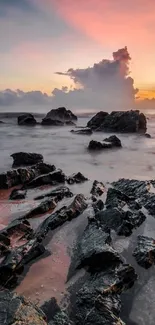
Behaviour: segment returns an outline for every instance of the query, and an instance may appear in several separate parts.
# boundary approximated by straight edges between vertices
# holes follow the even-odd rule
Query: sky
[[[155,52],[155,0],[132,0],[128,1],[120,0],[13,0],[0,0],[0,106],[8,106],[23,103],[28,103],[52,105],[66,105],[70,108],[74,106],[80,108],[101,109],[103,106],[112,109],[121,107],[130,108],[134,107],[136,98],[136,105],[155,107],[155,66],[154,62]]]

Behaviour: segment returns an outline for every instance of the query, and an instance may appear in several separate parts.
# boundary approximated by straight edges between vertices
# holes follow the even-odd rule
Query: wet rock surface
[[[43,162],[43,156],[41,154],[35,153],[19,152],[15,153],[14,153],[10,156],[13,158],[13,162],[12,167],[14,168],[23,166],[27,166],[34,165],[40,162]]]
[[[78,172],[79,173],[76,173],[70,176],[66,177],[66,182],[71,185],[72,184],[76,183],[77,184],[82,183],[88,180],[89,179],[85,177],[82,173]]]
[[[92,188],[90,193],[94,196],[101,196],[105,191],[105,187],[103,183],[102,182],[98,182],[96,179],[93,183]]]
[[[64,107],[60,107],[56,109],[53,109],[49,112],[47,114],[45,118],[49,118],[55,120],[64,121],[62,122],[69,121],[75,121],[77,120],[77,116],[73,114],[70,110],[68,110]]]
[[[42,310],[37,307],[28,300],[21,296],[19,296],[6,290],[7,291],[0,292],[0,324],[13,325],[47,325],[46,318],[46,317],[42,311]]]
[[[133,255],[135,258],[138,264],[143,267],[147,269],[151,267],[154,263],[155,265],[155,239],[144,236],[138,236],[137,241],[137,245],[133,253]]]
[[[65,181],[65,177],[64,173],[60,170],[55,170],[55,171],[39,176],[35,178],[24,186],[24,188],[29,189],[27,188],[32,188],[39,187],[45,185],[56,185],[60,183],[64,183]]]
[[[48,126],[63,126],[64,124],[62,121],[54,119],[47,117],[43,119],[41,123],[41,125]]]
[[[20,200],[25,199],[27,192],[26,190],[21,190],[16,189],[12,190],[12,191],[9,198],[11,200]]]
[[[113,147],[122,147],[121,141],[120,140],[117,136],[113,135],[109,137],[104,139],[104,143],[105,142],[111,143]]]
[[[38,123],[37,122],[33,115],[29,113],[25,113],[27,114],[23,114],[19,116],[18,117],[17,122],[18,120],[18,125],[23,126],[21,125],[25,126],[23,125],[28,126],[34,126]]]
[[[114,135],[107,138],[106,138],[101,142],[93,140],[91,140],[88,146],[88,150],[103,150],[115,148],[119,148],[123,146],[122,145],[120,139],[118,138]]]
[[[58,188],[47,193],[36,197],[33,199],[37,200],[41,200],[47,197],[51,197],[55,198],[56,197],[58,201],[61,200],[66,197],[67,198],[72,197],[73,195],[73,194],[68,187],[64,186],[60,186],[62,187],[58,187]]]
[[[105,119],[109,114],[106,112],[101,111],[99,112],[94,116],[91,119],[87,124],[87,127],[91,128],[93,130],[97,130],[104,121]]]

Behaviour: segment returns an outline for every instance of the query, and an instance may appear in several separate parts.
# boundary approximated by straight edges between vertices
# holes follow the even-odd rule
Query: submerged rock
[[[10,195],[9,200],[20,200],[25,199],[27,192],[26,190],[21,190],[16,189],[12,190],[12,191]]]
[[[105,119],[109,114],[106,112],[101,111],[99,112],[94,116],[91,119],[87,124],[87,127],[92,128],[90,129],[95,130],[99,128],[102,123],[103,123]]]
[[[41,125],[48,126],[64,126],[64,123],[62,121],[58,120],[57,120],[50,118],[45,117],[42,121],[41,124]]]
[[[3,189],[7,189],[12,187],[15,186],[28,183],[30,182],[37,177],[43,174],[47,174],[55,170],[55,166],[53,165],[46,164],[41,162],[41,163],[34,165],[31,167],[24,167],[8,171],[5,173],[0,174],[0,188]]]
[[[96,140],[91,140],[88,146],[88,149],[91,150],[102,150],[115,148],[122,147],[121,142],[115,135],[114,135],[107,138],[102,141],[104,142],[94,141]]]
[[[82,183],[88,180],[89,179],[85,177],[82,173],[79,172],[75,174],[70,175],[72,176],[66,177],[66,182],[71,185],[72,184],[77,183],[75,184]]]
[[[98,182],[96,179],[93,183],[93,185],[90,193],[94,196],[101,196],[105,191],[105,187],[103,183],[102,182]]]
[[[91,129],[89,128],[83,128],[81,129],[75,130],[71,130],[72,133],[84,135],[91,135],[93,133]]]
[[[58,201],[59,201],[66,197],[68,197],[68,198],[73,196],[73,194],[68,187],[64,186],[63,186],[56,188],[56,189],[44,194],[40,196],[35,197],[34,200],[41,200],[47,197],[51,197],[55,198],[55,196]]]
[[[60,170],[56,170],[52,172],[44,175],[39,176],[34,179],[25,185],[24,188],[32,188],[39,187],[45,185],[55,185],[60,183],[64,183],[65,181],[65,177],[64,173]]]
[[[151,135],[147,133],[145,133],[145,137],[147,138],[151,138]]]
[[[49,118],[55,120],[64,121],[62,122],[69,121],[73,121],[71,120],[75,121],[77,120],[77,116],[73,114],[70,110],[68,110],[64,107],[60,107],[56,109],[53,109],[49,112],[47,114],[45,118]]]
[[[76,325],[80,325],[83,324],[83,319],[85,325],[98,325],[102,324],[111,325],[125,325],[120,319],[119,317],[121,309],[121,305],[120,294],[124,291],[132,287],[134,283],[137,278],[137,276],[132,266],[123,264],[122,263],[119,267],[109,268],[102,272],[95,274],[88,279],[83,286],[77,293],[77,297],[73,311],[73,317]]]
[[[132,110],[128,111],[115,111],[106,116],[106,117],[103,123],[101,123],[97,130],[98,131],[116,132],[127,133],[134,133],[138,132],[141,133],[145,133],[147,129],[147,121],[145,115],[137,110]]]
[[[33,115],[29,113],[24,113],[26,114],[23,114],[19,116],[18,117],[18,125],[24,125],[33,126],[37,124],[37,122]]]
[[[112,147],[122,147],[121,141],[120,140],[117,136],[113,135],[108,138],[105,138],[104,141],[112,144]]]
[[[136,247],[133,253],[133,255],[136,259],[137,263],[141,266],[147,269],[151,267],[154,263],[155,265],[155,239],[149,237],[143,236],[138,236],[137,246]]]
[[[13,162],[12,167],[14,168],[23,166],[27,166],[34,165],[40,162],[43,162],[43,156],[41,154],[35,153],[19,152],[15,153],[14,153],[10,156],[13,158]]]
[[[47,325],[46,318],[45,314],[42,311],[42,310],[37,307],[28,300],[25,298],[21,296],[19,296],[15,293],[6,290],[0,292],[0,324],[4,325]]]

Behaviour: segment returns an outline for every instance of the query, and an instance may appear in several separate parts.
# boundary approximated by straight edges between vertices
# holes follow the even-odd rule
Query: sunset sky
[[[130,75],[134,80],[134,87],[139,89],[138,97],[143,98],[150,98],[155,97],[155,13],[155,0],[131,0],[129,1],[119,0],[15,0],[0,0],[0,70],[1,74],[0,83],[0,90],[10,89],[13,90],[19,89],[25,92],[30,91],[39,90],[50,95],[54,88],[59,89],[65,87],[76,86],[73,78],[68,75],[62,74],[56,74],[55,72],[65,72],[69,69],[86,69],[105,59],[109,60],[113,59],[112,53],[126,46],[132,59],[130,63]]]

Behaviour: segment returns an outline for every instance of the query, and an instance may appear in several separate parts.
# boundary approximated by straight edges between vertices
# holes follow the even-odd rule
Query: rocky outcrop
[[[7,189],[13,187],[13,186],[28,184],[39,176],[43,174],[47,174],[55,170],[55,167],[56,166],[43,163],[39,163],[31,167],[26,167],[15,169],[8,171],[5,173],[0,174],[0,188],[3,189]]]
[[[64,122],[63,122],[59,120],[54,119],[47,117],[46,117],[42,120],[41,125],[48,126],[64,126]]]
[[[65,181],[65,174],[60,170],[55,170],[55,171],[48,173],[44,175],[39,176],[35,178],[31,181],[29,183],[25,184],[23,188],[25,189],[39,187],[45,185],[56,185],[60,183],[64,183]]]
[[[91,135],[93,133],[91,129],[89,128],[83,128],[81,129],[75,130],[71,130],[72,133],[84,135]]]
[[[122,208],[126,205],[133,210],[137,210],[141,209],[142,206],[137,202],[136,203],[135,197],[132,196],[132,197],[125,194],[118,190],[114,188],[109,188],[107,194],[106,201],[105,203],[107,208],[116,208],[114,207]]]
[[[22,125],[20,126],[24,125],[29,126],[33,126],[37,124],[37,122],[33,115],[29,113],[24,113],[26,114],[23,114],[19,116],[18,117],[18,125]]]
[[[70,176],[66,177],[66,182],[71,185],[71,184],[75,184],[75,183],[77,184],[82,183],[88,180],[89,179],[85,177],[82,173],[78,172],[78,173],[73,174]]]
[[[103,150],[107,149],[118,148],[122,147],[122,145],[120,139],[118,138],[114,135],[113,136],[109,136],[111,137],[105,139],[101,142],[93,140],[91,140],[88,146],[88,150]]]
[[[37,307],[28,300],[25,298],[21,296],[19,296],[15,293],[6,290],[0,292],[0,324],[4,325],[47,325],[46,318],[45,314],[42,311],[42,310]]]
[[[155,239],[144,236],[138,236],[137,246],[136,247],[133,253],[133,255],[136,259],[137,263],[141,266],[147,269],[151,267],[154,263],[155,265]]]
[[[137,110],[132,110],[130,111],[115,111],[109,114],[105,115],[107,113],[103,112],[100,112],[96,114],[96,116],[87,123],[87,126],[92,128],[96,131],[114,132],[127,133],[133,133],[137,132],[141,133],[145,133],[147,128],[147,123],[145,115]],[[103,113],[102,115],[100,114]]]
[[[14,168],[24,166],[29,166],[34,165],[38,163],[43,162],[43,156],[41,154],[35,153],[19,152],[15,153],[14,153],[10,156],[13,158],[13,162],[12,167]]]
[[[56,189],[51,191],[39,196],[35,197],[34,200],[41,200],[47,197],[51,197],[54,198],[56,197],[58,201],[59,201],[66,197],[67,198],[72,197],[73,195],[73,194],[68,187],[62,186],[61,186]]]
[[[106,112],[101,111],[99,112],[94,116],[91,119],[87,124],[87,127],[91,128],[93,130],[97,130],[102,124],[105,120],[105,119],[109,114]]]
[[[102,182],[98,182],[96,179],[93,183],[92,188],[90,193],[94,196],[101,196],[105,191],[105,187],[103,183]]]
[[[68,110],[64,107],[60,107],[56,109],[53,109],[49,112],[47,114],[45,118],[49,118],[53,120],[58,120],[63,122],[70,121],[75,121],[77,120],[77,116],[73,114],[70,110]]]
[[[27,192],[26,190],[21,190],[16,189],[12,190],[12,191],[9,198],[11,200],[20,200],[25,199]]]
[[[29,219],[35,217],[35,216],[44,214],[50,211],[55,209],[57,205],[58,201],[57,197],[53,198],[49,198],[43,201],[35,208],[31,210],[23,216],[19,218],[20,220]]]

